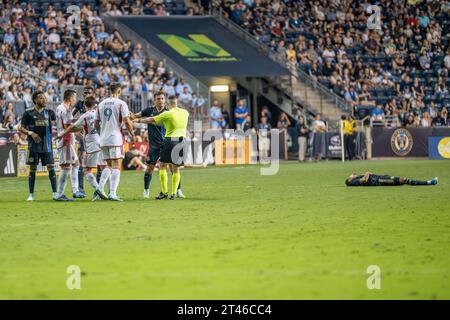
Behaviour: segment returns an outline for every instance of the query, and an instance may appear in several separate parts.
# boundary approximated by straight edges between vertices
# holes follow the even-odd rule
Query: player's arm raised
[[[134,119],[133,122],[138,123],[145,123],[149,124],[148,123],[152,124],[156,123],[156,122],[154,118],[155,117],[148,117],[146,118],[142,118]]]
[[[129,116],[131,120],[133,120],[137,119],[142,118],[142,113],[140,112],[138,113],[130,113],[130,116]]]

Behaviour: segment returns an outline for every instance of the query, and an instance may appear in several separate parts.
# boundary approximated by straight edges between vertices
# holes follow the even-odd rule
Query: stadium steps
[[[314,113],[320,113],[325,119],[332,120],[338,120],[342,112],[349,111],[345,109],[341,109],[336,107],[337,101],[337,97],[333,102],[333,95],[326,96],[319,90],[317,90],[304,82],[295,77],[291,77],[292,85],[292,90],[291,88],[291,84],[289,79],[284,79],[280,84],[281,88],[287,91],[291,91],[294,98],[302,102],[302,104],[306,105],[308,109]]]
[[[343,99],[324,86],[315,81],[307,74],[300,70],[291,71],[292,76],[279,77],[268,79],[270,84],[279,90],[283,91],[283,95],[290,100],[291,107],[283,110],[293,117],[292,111],[294,106],[300,106],[306,111],[314,113],[321,113],[323,120],[334,121],[338,120],[341,114],[349,111]],[[225,18],[218,10],[213,10],[213,16],[220,24],[255,48],[258,51],[266,55],[275,62],[286,68],[286,64],[283,57],[278,56],[265,45],[261,43],[253,36],[229,19]]]

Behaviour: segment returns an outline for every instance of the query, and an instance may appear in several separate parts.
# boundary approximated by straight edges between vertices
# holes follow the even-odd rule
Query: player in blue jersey
[[[386,175],[378,175],[368,172],[362,175],[351,174],[345,181],[346,186],[396,186],[405,185],[405,184],[414,186],[425,185],[438,185],[438,178],[436,177],[433,179],[425,181],[418,180],[402,177],[398,177]]]
[[[64,196],[61,197],[57,192],[57,187],[56,176],[54,168],[54,163],[52,143],[52,123],[56,118],[54,111],[46,108],[45,105],[47,101],[45,94],[41,91],[35,91],[32,96],[34,107],[27,109],[24,113],[21,121],[20,130],[23,133],[28,135],[28,150],[27,163],[30,167],[29,174],[29,196],[27,201],[34,201],[35,197],[34,193],[35,187],[35,182],[37,167],[40,161],[42,165],[47,167],[49,173],[49,177],[53,194],[53,200],[68,201],[69,199]]]

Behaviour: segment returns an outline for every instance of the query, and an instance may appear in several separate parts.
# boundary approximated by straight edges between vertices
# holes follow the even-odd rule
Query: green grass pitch
[[[450,161],[401,160],[396,161],[297,163],[282,163],[278,175],[261,177],[258,166],[216,167],[182,170],[183,191],[188,198],[174,201],[142,200],[143,172],[125,172],[122,176],[119,192],[125,201],[121,203],[104,201],[95,204],[87,200],[73,203],[51,202],[48,177],[37,178],[37,202],[27,204],[27,178],[0,179],[0,299],[338,299],[450,299]],[[344,186],[344,178],[349,174],[366,170],[421,179],[440,177],[439,186],[350,188]],[[68,265],[78,265],[81,269],[81,290],[68,290],[66,285]],[[378,265],[381,270],[381,289],[369,290],[366,286],[368,265]],[[159,180],[156,174],[152,182],[152,197],[159,192]]]

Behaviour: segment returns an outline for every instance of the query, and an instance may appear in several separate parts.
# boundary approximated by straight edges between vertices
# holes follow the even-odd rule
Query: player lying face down
[[[385,175],[377,175],[367,171],[364,175],[357,175],[356,173],[352,173],[345,181],[346,186],[398,186],[406,184],[415,186],[422,185],[436,185],[438,182],[438,178],[436,177],[430,180],[424,181],[400,177]]]

